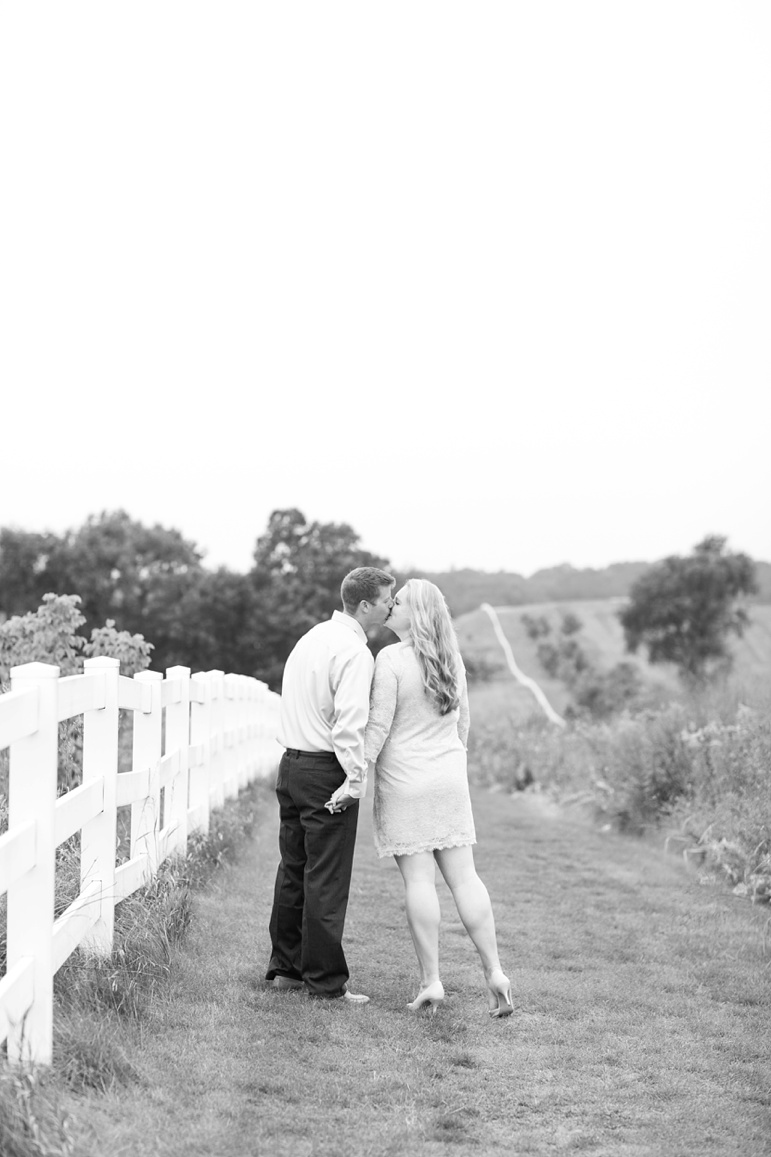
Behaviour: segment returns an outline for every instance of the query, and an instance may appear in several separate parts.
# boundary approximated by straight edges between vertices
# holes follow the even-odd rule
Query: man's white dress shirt
[[[374,668],[374,662],[363,627],[351,616],[335,610],[330,620],[316,625],[298,641],[286,662],[282,685],[279,742],[286,748],[308,751],[334,751],[346,774],[345,792],[354,798],[362,798],[365,792],[367,764],[364,755],[364,734],[369,712],[370,690]]]

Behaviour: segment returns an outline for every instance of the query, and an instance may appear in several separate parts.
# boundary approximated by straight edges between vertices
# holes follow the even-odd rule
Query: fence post
[[[243,675],[238,675],[238,770],[239,791],[247,786],[250,780],[249,767],[248,700],[247,677]]]
[[[224,747],[225,710],[224,687],[224,673],[219,669],[208,672],[211,682],[211,720],[210,743],[211,762],[210,783],[210,810],[221,807],[225,802],[224,781],[226,770],[226,756]]]
[[[9,776],[9,829],[32,820],[36,823],[36,865],[7,890],[7,967],[9,971],[25,958],[34,959],[34,1001],[22,1023],[14,1026],[7,1039],[8,1060],[15,1063],[50,1064],[52,1057],[53,1025],[53,935],[55,868],[55,845],[54,826],[58,762],[58,666],[40,663],[31,663],[11,668],[11,690],[37,689],[38,698],[38,726],[35,733],[11,745]]]
[[[277,738],[279,727],[279,714],[278,705],[281,697],[270,690],[267,684],[261,683],[260,725],[261,733],[261,774],[264,778],[277,767],[282,754],[282,749]]]
[[[267,698],[265,694],[265,685],[260,681],[255,680],[255,735],[256,765],[255,774],[261,778],[264,774],[266,759],[267,713]]]
[[[164,820],[164,827],[172,827],[169,851],[177,851],[184,856],[187,849],[187,829],[190,728],[190,667],[176,666],[166,669],[166,680],[181,682],[181,694],[178,702],[168,704],[166,708],[165,735],[165,755],[179,751],[179,773],[167,787]]]
[[[230,672],[224,676],[225,709],[224,713],[225,743],[225,760],[226,764],[225,779],[225,797],[229,799],[237,795],[239,790],[238,779],[238,677]]]
[[[132,803],[131,818],[131,844],[130,855],[132,859],[141,854],[147,854],[147,878],[152,879],[157,872],[159,859],[160,805],[160,761],[162,753],[162,712],[161,697],[162,673],[153,671],[142,671],[133,676],[136,682],[149,684],[151,693],[151,709],[149,713],[135,711],[133,722],[133,745],[132,768],[137,771],[149,769],[149,790],[147,798]]]
[[[205,836],[209,831],[209,820],[211,808],[210,789],[211,755],[211,679],[209,674],[200,672],[191,676],[191,682],[195,682],[202,690],[203,702],[191,702],[191,745],[203,745],[203,758],[190,771],[190,808],[202,809],[198,823],[198,828]]]
[[[265,685],[262,681],[255,680],[255,729],[256,768],[255,774],[260,777],[264,776],[267,759],[266,751],[268,727],[267,712],[268,706]]]
[[[256,724],[258,707],[257,702],[257,684],[255,678],[247,677],[245,686],[246,690],[247,760],[248,783],[252,783],[258,776],[258,738]]]
[[[118,705],[119,659],[102,656],[84,660],[85,674],[102,674],[105,682],[105,707],[84,712],[83,755],[83,784],[102,777],[104,785],[102,812],[82,827],[81,842],[81,891],[96,879],[100,882],[98,919],[82,942],[84,948],[100,955],[109,955],[113,946],[115,887],[119,710]]]

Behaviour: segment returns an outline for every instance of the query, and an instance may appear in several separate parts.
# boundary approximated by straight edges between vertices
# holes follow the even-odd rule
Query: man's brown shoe
[[[357,1004],[361,1005],[369,1003],[370,999],[368,996],[361,994],[355,994],[346,990],[340,997],[334,998],[353,1004]]]
[[[282,991],[299,990],[304,988],[304,983],[299,979],[277,975],[271,982],[273,988]]]

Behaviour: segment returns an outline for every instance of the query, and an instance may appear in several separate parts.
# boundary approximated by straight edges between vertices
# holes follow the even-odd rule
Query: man
[[[393,605],[393,577],[378,568],[360,567],[347,574],[341,585],[343,612],[335,611],[330,620],[316,625],[299,640],[286,662],[283,679],[279,741],[286,749],[279,766],[276,789],[280,810],[279,863],[269,926],[273,950],[265,978],[280,990],[306,988],[310,996],[362,1004],[370,998],[347,991],[348,969],[341,942],[349,894],[359,805],[366,788],[364,742],[374,661],[367,644],[367,632],[384,625]]]

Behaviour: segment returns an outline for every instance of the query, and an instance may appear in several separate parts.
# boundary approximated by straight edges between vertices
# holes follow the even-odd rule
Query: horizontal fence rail
[[[280,697],[254,678],[215,671],[192,674],[186,666],[139,674],[130,679],[120,675],[118,659],[102,657],[85,660],[85,674],[59,678],[59,667],[36,662],[11,669],[12,690],[0,696],[0,749],[9,748],[9,828],[0,838],[0,897],[7,897],[7,967],[0,981],[0,1046],[6,1041],[9,1061],[49,1064],[53,1053],[53,976],[77,947],[103,956],[112,953],[115,905],[152,880],[165,857],[185,853],[192,832],[208,833],[211,812],[255,779],[269,775],[277,767],[282,750],[276,740]],[[80,832],[80,894],[54,921],[56,848]],[[80,716],[83,721],[82,783],[58,796],[59,724]],[[119,770],[120,711],[132,713],[131,767]],[[118,808],[130,808],[127,861],[117,864]]]

